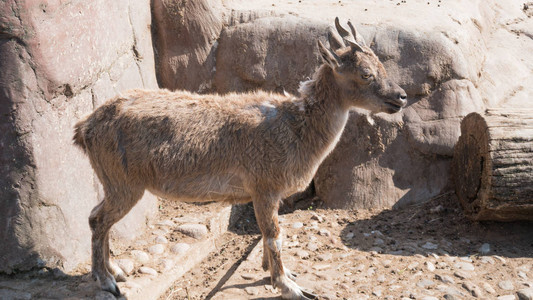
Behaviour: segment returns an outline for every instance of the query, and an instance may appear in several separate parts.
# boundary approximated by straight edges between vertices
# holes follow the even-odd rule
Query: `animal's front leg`
[[[277,195],[265,194],[254,197],[253,203],[257,221],[263,236],[264,244],[264,253],[263,264],[267,259],[270,270],[272,285],[281,289],[283,299],[316,299],[315,295],[302,291],[300,287],[289,277],[283,265],[281,258],[281,252],[282,244],[280,232],[280,228],[278,222],[278,212],[280,197]]]

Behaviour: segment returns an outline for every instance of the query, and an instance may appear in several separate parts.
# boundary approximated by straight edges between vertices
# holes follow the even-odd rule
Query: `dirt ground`
[[[284,248],[282,257],[286,266],[298,275],[296,282],[302,287],[317,294],[320,299],[468,299],[476,297],[482,299],[517,299],[517,291],[533,288],[533,223],[518,222],[508,223],[486,222],[473,222],[464,217],[455,196],[449,193],[421,205],[398,210],[372,211],[365,210],[351,211],[322,209],[320,199],[304,200],[295,203],[293,208],[285,207],[280,212],[280,222],[283,229]],[[239,209],[237,222],[215,241],[215,251],[176,281],[159,299],[279,299],[279,292],[271,286],[269,274],[261,269],[262,246],[252,207],[249,203]],[[0,277],[0,299],[109,299],[110,294],[102,292],[91,278],[88,264],[74,274],[63,274],[59,271],[46,269]],[[171,219],[177,227],[180,221],[195,221],[208,225],[215,207],[161,201],[159,217],[144,236],[128,245],[113,244],[113,259],[128,258],[133,250],[148,250],[155,236],[162,233],[168,240],[170,245],[177,242],[190,242],[192,250],[199,243],[166,225]],[[183,257],[169,251],[159,255],[152,254],[149,262],[135,265],[151,266],[158,271],[158,278],[166,274],[159,264],[162,259],[173,259],[176,265],[184,264]],[[136,267],[128,277],[129,283],[150,278]]]
[[[289,268],[299,274],[296,282],[307,290],[311,290],[322,299],[466,299],[472,298],[495,299],[502,296],[506,299],[517,299],[517,291],[533,287],[533,223],[520,222],[508,223],[486,222],[473,222],[463,216],[455,195],[448,193],[421,205],[399,210],[390,210],[375,212],[365,210],[351,211],[321,209],[320,200],[297,202],[295,211],[285,210],[280,217],[283,229],[284,249],[282,257]],[[161,299],[277,299],[279,292],[271,287],[269,274],[261,269],[260,264],[262,253],[261,244],[257,244],[258,231],[250,208],[226,239],[221,251],[212,255],[174,284]],[[257,253],[250,253],[255,246]]]

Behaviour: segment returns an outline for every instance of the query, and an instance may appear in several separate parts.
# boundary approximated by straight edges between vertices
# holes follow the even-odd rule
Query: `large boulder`
[[[90,231],[87,220],[91,210],[104,195],[85,155],[72,144],[73,124],[107,99],[126,89],[137,87],[157,88],[150,29],[151,15],[149,2],[123,1],[73,1],[66,3],[55,1],[13,0],[0,3],[0,132],[0,241],[0,272],[10,272],[38,267],[59,267],[68,272],[90,258]],[[133,238],[155,211],[156,198],[147,194],[137,207],[115,227],[113,234],[118,238]]]
[[[371,0],[340,2],[297,1],[273,4],[267,0],[242,1],[203,0],[196,6],[186,1],[176,1],[182,5],[177,14],[168,4],[155,14],[159,55],[156,59],[159,78],[170,78],[160,83],[169,89],[186,88],[194,91],[223,93],[259,89],[296,93],[299,83],[311,75],[320,62],[316,46],[316,39],[325,40],[326,29],[338,15],[342,20],[351,19],[384,64],[390,76],[408,92],[409,105],[401,114],[368,116],[364,111],[353,112],[338,146],[322,164],[315,178],[316,192],[328,206],[339,208],[377,208],[396,207],[428,200],[449,189],[449,168],[454,146],[460,134],[459,121],[470,112],[484,110],[487,106],[524,105],[523,100],[531,96],[531,77],[533,58],[527,55],[532,49],[530,12],[526,6],[501,4],[497,1],[458,1],[405,3]],[[202,11],[187,20],[187,12]]]

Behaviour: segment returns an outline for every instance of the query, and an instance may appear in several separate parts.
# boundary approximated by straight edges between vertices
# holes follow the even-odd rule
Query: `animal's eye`
[[[367,74],[363,74],[361,77],[366,80],[369,80],[372,76],[373,75]]]

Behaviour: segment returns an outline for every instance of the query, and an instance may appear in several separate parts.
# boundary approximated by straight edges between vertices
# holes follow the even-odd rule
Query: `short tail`
[[[83,130],[84,120],[83,120],[79,122],[74,126],[74,132],[73,141],[74,145],[78,146],[79,147],[85,152],[87,151],[87,147]]]

